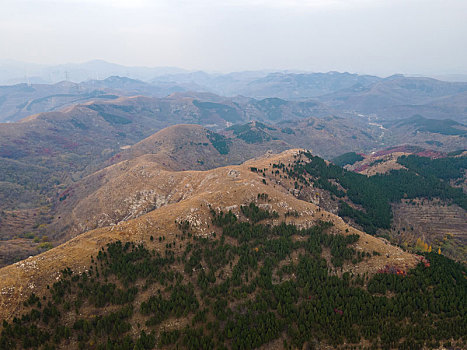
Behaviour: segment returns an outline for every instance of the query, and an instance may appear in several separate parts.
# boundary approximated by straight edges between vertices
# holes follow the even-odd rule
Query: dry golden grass
[[[346,265],[343,269],[361,273],[367,272],[371,274],[386,264],[391,264],[403,268],[408,268],[417,264],[414,256],[380,239],[368,235],[349,226],[338,216],[318,209],[316,205],[295,198],[285,186],[275,185],[268,177],[265,185],[261,175],[251,171],[249,167],[269,168],[272,163],[292,163],[299,150],[290,150],[280,154],[249,161],[242,165],[223,167],[208,171],[171,172],[139,164],[117,164],[105,171],[112,172],[114,168],[128,166],[126,179],[112,178],[103,187],[98,189],[101,205],[105,205],[130,194],[141,182],[164,190],[172,199],[160,207],[136,218],[93,230],[80,235],[59,246],[39,255],[0,269],[0,319],[10,319],[20,312],[23,301],[33,292],[38,294],[58,279],[61,268],[69,267],[75,271],[82,271],[87,268],[91,255],[95,256],[100,248],[110,242],[117,240],[146,243],[153,247],[162,249],[166,242],[159,243],[157,238],[164,235],[169,243],[179,232],[175,221],[188,220],[194,233],[198,235],[210,235],[213,229],[210,224],[209,207],[221,210],[231,210],[235,213],[239,213],[240,205],[255,201],[259,193],[268,193],[270,208],[278,212],[281,216],[270,223],[277,224],[285,220],[292,222],[301,227],[308,227],[320,220],[327,220],[335,223],[330,232],[346,234],[358,233],[361,238],[355,245],[355,249],[370,252],[377,251],[382,255],[372,257],[356,266]],[[284,218],[285,213],[290,210],[297,210],[300,216]],[[154,242],[150,242],[150,236],[155,237]]]
[[[398,157],[405,155],[410,155],[410,153],[399,152],[395,152],[381,156],[369,156],[361,161],[357,162],[350,166],[346,166],[347,170],[352,170],[367,166],[369,166],[363,170],[358,172],[365,175],[372,176],[378,174],[383,174],[388,172],[392,170],[396,170],[405,168],[397,162]]]

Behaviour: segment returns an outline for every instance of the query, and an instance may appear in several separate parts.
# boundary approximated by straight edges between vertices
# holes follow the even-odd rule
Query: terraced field
[[[438,200],[425,200],[404,201],[401,203],[393,205],[394,220],[393,221],[393,229],[396,233],[400,232],[401,239],[407,239],[414,242],[419,237],[429,244],[437,245],[441,243],[441,245],[444,249],[443,253],[464,261],[467,259],[467,216],[466,211],[456,205],[446,205]]]

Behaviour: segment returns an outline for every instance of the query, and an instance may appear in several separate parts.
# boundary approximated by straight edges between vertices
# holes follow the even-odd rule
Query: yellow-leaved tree
[[[422,252],[426,252],[429,251],[429,247],[427,243],[426,243],[420,238],[418,238],[416,242],[416,249],[422,251]]]

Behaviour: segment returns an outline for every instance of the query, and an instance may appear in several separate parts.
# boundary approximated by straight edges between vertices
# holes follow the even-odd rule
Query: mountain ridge
[[[264,184],[260,175],[250,170],[253,166],[259,168],[268,167],[273,163],[283,162],[290,163],[298,153],[298,150],[289,150],[279,155],[249,161],[242,165],[219,168],[201,173],[197,172],[188,172],[187,174],[198,174],[191,181],[204,182],[201,191],[193,194],[178,202],[162,206],[128,222],[121,222],[108,227],[99,228],[78,236],[59,246],[39,255],[0,269],[0,318],[9,320],[19,311],[23,301],[27,299],[30,293],[44,290],[46,286],[57,280],[59,271],[67,266],[77,271],[84,271],[90,255],[95,255],[100,247],[115,240],[142,242],[151,242],[149,235],[174,237],[177,227],[176,222],[188,221],[201,235],[209,233],[209,207],[226,210],[231,209],[238,211],[240,205],[257,199],[257,193],[268,193],[271,200],[270,205],[283,216],[289,209],[299,212],[299,218],[291,217],[286,220],[296,222],[306,227],[319,220],[331,220],[334,224],[333,231],[348,234],[356,233],[364,239],[359,244],[381,251],[382,255],[374,257],[368,264],[351,268],[356,272],[376,273],[384,264],[392,262],[402,267],[415,265],[417,260],[414,256],[388,244],[379,239],[361,232],[345,224],[341,218],[321,210],[313,204],[298,200],[281,187],[276,187],[271,184]]]

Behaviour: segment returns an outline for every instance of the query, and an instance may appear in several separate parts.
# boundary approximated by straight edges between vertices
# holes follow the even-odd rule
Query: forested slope
[[[95,256],[90,258],[86,272],[76,273],[68,268],[61,271],[60,280],[40,295],[32,294],[24,303],[25,313],[11,322],[3,322],[0,349],[43,347],[47,349],[68,347],[106,349],[153,349],[156,345],[163,348],[210,349],[253,349],[280,339],[283,348],[328,345],[347,348],[366,342],[373,348],[420,349],[424,347],[465,346],[467,325],[465,320],[467,291],[466,268],[432,252],[413,270],[402,273],[383,272],[372,276],[348,273],[335,274],[345,261],[359,263],[371,258],[375,252],[356,251],[352,246],[360,238],[358,234],[345,235],[328,233],[331,222],[320,222],[306,230],[285,224],[272,227],[261,223],[265,218],[278,216],[251,203],[240,220],[231,212],[211,210],[213,228],[220,233],[205,237],[193,236],[189,221],[178,223],[179,232],[174,240],[166,241],[163,235],[157,239],[165,243],[165,249],[149,251],[144,245],[118,241],[103,247]],[[181,327],[161,327],[162,322],[178,318]],[[321,255],[324,249],[330,249],[332,262],[327,262]],[[91,312],[96,316],[82,316],[82,311]]]

